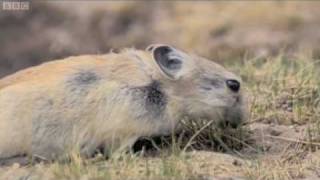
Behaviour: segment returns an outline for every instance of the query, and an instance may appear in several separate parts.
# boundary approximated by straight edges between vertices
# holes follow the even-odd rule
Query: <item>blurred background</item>
[[[274,56],[280,53],[290,56],[302,51],[307,52],[315,58],[320,58],[320,3],[316,2],[278,1],[266,1],[262,2],[244,1],[237,2],[181,1],[141,1],[137,2],[131,1],[123,1],[119,2],[113,1],[104,2],[100,1],[74,1],[36,2],[32,1],[28,10],[0,10],[0,78],[20,69],[47,61],[72,55],[87,54],[100,54],[126,47],[144,48],[152,43],[168,43],[188,51],[193,52],[222,63],[238,61],[252,57],[267,57]]]

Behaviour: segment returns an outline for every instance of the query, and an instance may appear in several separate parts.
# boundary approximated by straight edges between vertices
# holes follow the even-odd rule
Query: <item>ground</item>
[[[319,61],[320,23],[319,12],[320,4],[316,2],[279,2],[220,2],[216,3],[206,2],[173,2],[127,3],[101,2],[87,3],[83,2],[71,3],[32,3],[30,12],[8,12],[0,11],[0,23],[1,27],[0,38],[0,77],[22,68],[60,57],[90,53],[106,53],[112,48],[132,47],[144,48],[151,43],[169,43],[183,49],[215,60],[242,77],[244,90],[248,108],[248,115],[242,127],[236,130],[221,131],[212,126],[201,129],[202,126],[192,128],[193,134],[198,134],[189,141],[185,138],[169,138],[167,145],[157,150],[144,151],[133,154],[122,154],[106,160],[100,156],[88,159],[82,159],[77,154],[73,154],[70,162],[37,163],[24,166],[16,165],[0,167],[0,179],[119,179],[201,179],[205,180],[224,179],[262,179],[282,180],[291,179],[320,179],[320,66]]]
[[[300,138],[303,127],[274,126],[266,125],[261,123],[257,123],[252,126],[254,138],[260,142],[253,147],[245,148],[233,155],[222,153],[207,151],[193,151],[182,153],[178,155],[169,155],[157,157],[124,156],[123,158],[110,160],[106,161],[102,160],[83,160],[76,156],[71,163],[61,164],[56,163],[52,164],[38,164],[31,166],[21,168],[18,164],[1,169],[1,179],[95,179],[206,179],[210,180],[219,179],[233,179],[237,180],[246,179],[320,179],[320,151],[316,151],[311,147],[302,148],[310,142],[297,142],[296,136]]]

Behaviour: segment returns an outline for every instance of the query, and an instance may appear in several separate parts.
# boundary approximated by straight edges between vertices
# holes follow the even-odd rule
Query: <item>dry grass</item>
[[[240,67],[239,73],[242,74],[243,78],[248,84],[251,98],[251,116],[254,121],[262,121],[269,122],[271,121],[278,124],[303,124],[311,122],[316,122],[319,117],[319,107],[320,99],[319,88],[320,81],[318,77],[320,73],[318,69],[320,64],[318,60],[295,58],[289,58],[280,56],[274,59],[256,59],[245,61],[244,65]]]

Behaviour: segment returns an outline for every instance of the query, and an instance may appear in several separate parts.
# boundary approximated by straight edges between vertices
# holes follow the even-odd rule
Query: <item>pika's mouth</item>
[[[245,117],[245,113],[243,108],[242,105],[242,101],[240,96],[238,96],[237,98],[236,96],[232,106],[228,107],[225,108],[223,114],[223,118],[220,123],[221,126],[224,127],[229,127],[236,128],[243,123]]]
[[[242,97],[239,95],[235,96],[233,96],[233,102],[231,106],[232,107],[241,106],[242,102]]]

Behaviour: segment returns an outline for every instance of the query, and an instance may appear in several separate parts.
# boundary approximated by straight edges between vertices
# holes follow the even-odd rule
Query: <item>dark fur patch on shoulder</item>
[[[154,81],[149,84],[149,85],[142,87],[137,88],[142,92],[142,96],[144,101],[144,105],[146,110],[151,113],[155,116],[159,116],[165,110],[167,102],[167,97],[161,88],[161,84],[157,81]]]
[[[89,70],[80,70],[70,76],[67,81],[67,86],[71,91],[76,92],[85,92],[89,89],[87,88],[97,83],[100,79],[100,78],[96,72]]]
[[[97,81],[99,78],[95,72],[89,71],[80,71],[78,72],[74,75],[74,79],[73,79],[75,83],[77,83],[79,85],[86,85],[91,84]]]

